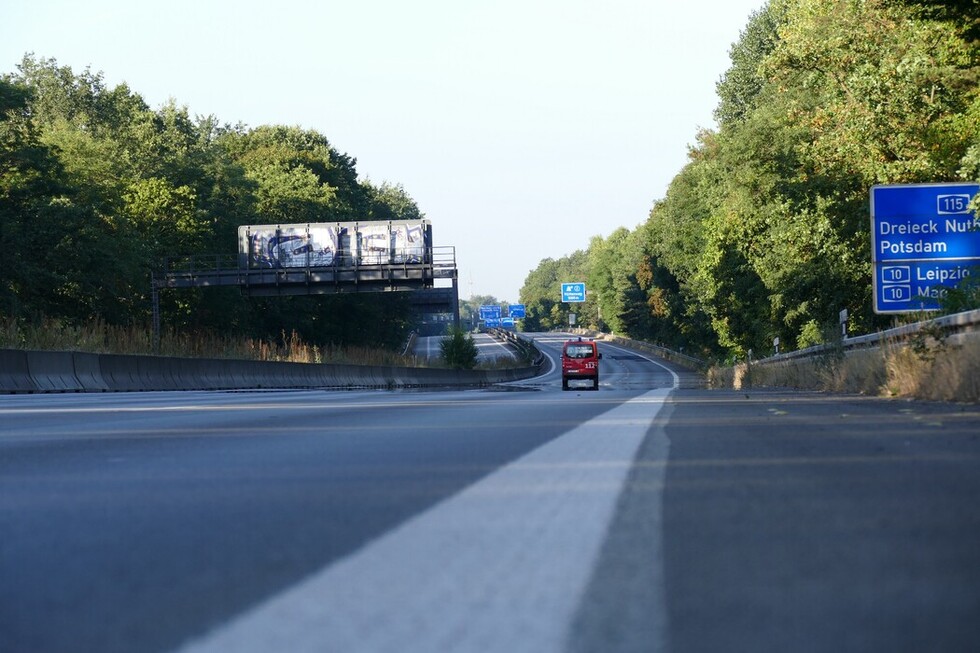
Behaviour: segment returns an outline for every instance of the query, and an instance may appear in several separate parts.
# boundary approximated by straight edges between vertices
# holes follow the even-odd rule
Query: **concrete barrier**
[[[29,372],[27,351],[2,349],[0,353],[0,391],[8,393],[27,393],[39,391],[31,377]]]
[[[83,390],[89,392],[104,392],[109,390],[108,386],[102,376],[100,360],[100,355],[98,354],[83,352],[72,352],[72,356],[75,375],[81,385]]]
[[[176,359],[166,357],[150,356],[138,356],[136,358],[140,382],[143,390],[177,390],[182,388],[175,378],[178,376]]]
[[[389,388],[412,387],[476,387],[528,378],[538,373],[534,367],[499,370],[468,370],[274,362],[216,359],[201,359],[74,352],[0,350],[0,392],[135,391],[160,390],[217,390],[271,388]]]
[[[139,373],[138,356],[121,354],[101,354],[100,359],[100,365],[102,377],[110,391],[136,391],[149,390],[144,385]]]
[[[75,376],[72,352],[54,351],[27,351],[27,362],[30,376],[39,391],[46,392],[77,392],[83,390],[82,385]]]

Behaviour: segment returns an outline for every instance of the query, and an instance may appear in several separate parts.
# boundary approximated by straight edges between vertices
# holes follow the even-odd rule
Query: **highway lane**
[[[171,649],[341,559],[504,466],[643,394],[635,390],[588,401],[562,394],[515,390],[511,392],[393,393],[379,392],[155,393],[115,395],[0,396],[0,574],[0,650],[158,651]],[[515,502],[536,491],[533,478],[526,489],[508,490]],[[591,428],[594,435],[615,427],[599,422]],[[554,372],[543,381],[559,387]],[[641,422],[633,436],[646,433]]]
[[[602,342],[600,391],[563,391],[554,361],[541,377],[482,392],[282,392],[0,396],[0,651],[349,651],[971,650],[978,638],[980,418],[976,408],[784,392],[725,393],[701,390],[695,377]],[[533,334],[541,349],[554,357],[564,335]]]
[[[972,651],[980,639],[980,411],[977,406],[833,396],[786,391],[696,392],[681,390],[674,395],[665,431],[671,445],[663,502],[664,555],[671,641],[677,651],[743,650],[814,651]]]
[[[514,352],[504,344],[484,333],[472,334],[478,353],[478,361],[487,362],[503,358],[514,358]],[[414,352],[417,357],[428,359],[435,359],[441,356],[440,344],[444,336],[421,336],[416,339]]]

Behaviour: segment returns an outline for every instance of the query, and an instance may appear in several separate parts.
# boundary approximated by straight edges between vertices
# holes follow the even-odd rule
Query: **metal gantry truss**
[[[238,287],[243,295],[256,297],[342,294],[372,292],[412,292],[412,303],[431,312],[452,313],[455,325],[459,326],[458,274],[454,247],[432,248],[431,255],[417,262],[362,265],[351,259],[338,259],[334,265],[319,267],[251,267],[238,255],[209,255],[166,259],[162,271],[153,274],[151,281],[151,294],[153,305],[153,325],[155,346],[159,346],[160,322],[159,291],[165,289],[224,287]],[[451,286],[436,287],[436,281],[451,281]]]

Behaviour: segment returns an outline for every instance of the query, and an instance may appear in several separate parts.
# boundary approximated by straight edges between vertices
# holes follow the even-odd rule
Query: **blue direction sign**
[[[506,317],[501,319],[500,323],[503,328],[515,328],[516,326],[515,319],[512,317]]]
[[[586,287],[585,283],[578,282],[580,283],[561,283],[561,301],[567,303],[577,303],[586,301]]]
[[[499,328],[501,325],[501,318],[488,318],[484,320],[484,326],[488,328]]]
[[[953,183],[949,184],[875,185],[871,191],[872,258],[874,269],[873,281],[876,313],[896,313],[939,309],[939,297],[964,278],[980,273],[980,220],[969,211],[969,205],[980,189],[978,183]]]
[[[502,312],[501,306],[497,305],[481,305],[479,308],[480,319],[485,321],[494,319],[498,320],[501,318]]]
[[[510,304],[509,307],[509,317],[517,319],[521,319],[526,317],[526,308],[524,304]]]

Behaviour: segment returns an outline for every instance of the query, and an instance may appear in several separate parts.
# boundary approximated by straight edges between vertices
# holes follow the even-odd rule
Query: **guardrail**
[[[483,387],[498,383],[529,378],[537,373],[536,367],[494,370],[458,370],[450,369],[252,361],[228,359],[201,359],[140,355],[100,354],[77,352],[0,349],[0,393],[95,392],[120,391],[273,389],[388,389],[434,387]]]
[[[521,357],[531,362],[534,367],[538,369],[543,365],[545,359],[544,354],[539,351],[533,338],[523,336],[505,329],[492,328],[487,330],[493,336],[506,341],[516,349]]]
[[[410,333],[407,339],[406,345],[402,353],[403,356],[407,356],[414,350],[418,335],[417,332],[413,330]]]
[[[845,351],[858,349],[880,347],[884,342],[893,343],[907,341],[923,333],[935,334],[941,337],[958,336],[980,332],[980,309],[978,309],[901,326],[873,334],[844,338],[839,343],[820,345],[794,351],[782,353],[751,361],[755,364],[773,363],[788,360],[818,356],[841,349]]]

